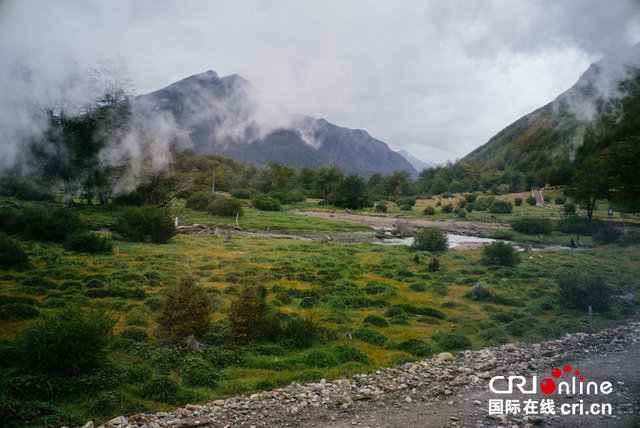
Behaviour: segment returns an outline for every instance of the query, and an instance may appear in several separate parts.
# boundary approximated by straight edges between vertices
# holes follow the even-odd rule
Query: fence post
[[[589,346],[587,347],[591,348],[591,326],[592,318],[593,318],[591,314],[591,306],[589,306]]]

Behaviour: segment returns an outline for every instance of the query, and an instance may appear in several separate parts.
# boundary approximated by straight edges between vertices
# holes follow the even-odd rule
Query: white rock
[[[408,403],[412,403],[413,400],[412,400],[410,396],[406,396],[405,401]]]
[[[82,428],[94,428],[94,422],[92,421],[87,422],[85,425],[84,424]]]
[[[122,416],[119,416],[107,422],[111,425],[123,425],[127,424],[128,421],[126,417]]]
[[[448,352],[444,352],[437,355],[437,359],[440,361],[455,361],[455,357],[450,353]]]

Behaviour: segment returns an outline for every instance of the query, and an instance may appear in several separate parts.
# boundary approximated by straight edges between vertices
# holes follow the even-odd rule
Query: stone
[[[82,428],[94,428],[94,426],[95,426],[93,421],[91,421],[87,422],[84,426],[83,424]]]
[[[128,419],[126,417],[122,416],[117,416],[119,417],[114,418],[107,422],[111,425],[124,425],[128,423]]]
[[[510,343],[503,346],[503,349],[510,352],[517,351],[519,350],[519,348],[513,344]]]
[[[450,353],[448,352],[444,352],[437,355],[437,359],[440,361],[455,361],[455,357]]]
[[[412,403],[413,400],[412,400],[410,396],[406,396],[405,401],[408,403]]]

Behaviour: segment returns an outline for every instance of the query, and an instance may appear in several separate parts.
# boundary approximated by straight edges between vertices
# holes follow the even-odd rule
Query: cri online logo
[[[612,384],[609,382],[603,382],[599,385],[595,382],[587,382],[586,389],[583,382],[584,378],[580,376],[580,371],[576,370],[570,380],[571,383],[567,382],[559,382],[557,389],[557,394],[584,394],[588,395],[593,394],[598,394],[598,390],[602,394],[607,395],[612,392]],[[533,394],[537,393],[537,377],[533,376],[530,390],[525,389],[527,382],[526,378],[522,376],[508,376],[508,388],[504,390],[495,389],[494,383],[500,380],[504,380],[505,376],[494,376],[489,383],[489,388],[493,393],[502,394],[512,394],[514,385],[519,389],[522,394]],[[556,383],[552,378],[547,378],[540,382],[540,390],[545,394],[552,394],[556,389]],[[556,379],[561,377],[564,372],[570,375],[572,369],[569,365],[565,365],[562,370],[559,368],[553,368],[551,372],[551,376]],[[575,381],[578,377],[578,382]]]

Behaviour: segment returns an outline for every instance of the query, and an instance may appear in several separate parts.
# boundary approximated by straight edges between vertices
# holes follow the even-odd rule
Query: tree
[[[640,137],[631,137],[621,142],[612,144],[608,149],[603,152],[603,167],[607,176],[611,177],[613,190],[612,197],[613,201],[619,203],[627,209],[635,212],[640,211],[640,167]]]
[[[234,339],[244,343],[264,340],[268,325],[268,306],[266,301],[267,291],[265,285],[257,285],[252,287],[248,286],[243,289],[239,298],[232,303],[229,312],[229,319],[231,323],[232,335]]]
[[[442,230],[438,228],[433,228],[427,227],[421,229],[414,237],[414,242],[411,248],[417,251],[422,251],[437,252],[446,251],[448,247],[448,238],[446,233]]]
[[[193,278],[187,278],[176,288],[168,295],[162,314],[157,320],[162,332],[167,339],[174,343],[181,343],[187,336],[194,334],[197,338],[201,336],[209,330],[211,326],[211,315],[214,309],[214,304],[203,289],[195,285]]]
[[[607,175],[606,171],[601,162],[593,158],[588,158],[584,163],[581,169],[577,170],[574,174],[572,180],[572,187],[569,191],[570,196],[576,198],[585,204],[587,211],[588,218],[592,218],[594,208],[597,200],[610,197],[609,191],[612,185],[611,180]]]
[[[342,180],[344,176],[344,172],[337,164],[332,162],[327,165],[327,166],[319,168],[316,172],[314,182],[317,189],[322,192],[324,204],[329,204],[328,198],[331,193],[335,190]]]
[[[351,173],[345,177],[338,187],[336,191],[335,205],[347,208],[355,209],[364,206],[367,197],[366,184],[363,178],[356,173]]]

